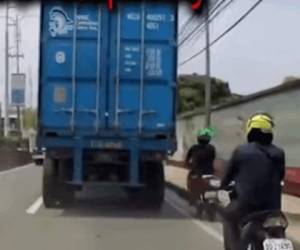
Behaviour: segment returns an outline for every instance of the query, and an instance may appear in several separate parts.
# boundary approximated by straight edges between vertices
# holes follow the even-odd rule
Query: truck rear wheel
[[[146,187],[144,190],[143,194],[143,198],[146,203],[146,205],[152,208],[156,209],[160,209],[164,201],[164,170],[162,162],[151,162],[153,163],[149,163],[145,164],[145,179]]]
[[[141,173],[143,182],[146,186],[142,188],[130,188],[126,189],[129,199],[133,204],[137,204],[139,206],[145,207],[153,209],[158,210],[160,209],[164,201],[164,173],[163,164],[160,162],[149,162],[145,163],[142,163]]]
[[[163,164],[160,162],[146,162],[148,163],[143,163],[142,168],[142,173],[145,187],[140,189],[134,189],[131,191],[130,198],[142,203],[143,206],[154,209],[160,209],[164,201],[164,173]]]
[[[58,173],[58,169],[57,162],[53,159],[48,158],[44,160],[43,182],[42,190],[43,196],[44,204],[46,208],[55,208],[64,207],[69,205],[73,202],[74,198],[74,190],[70,187],[65,186],[64,184],[59,182]]]
[[[46,208],[52,208],[56,207],[59,201],[57,199],[57,194],[56,190],[55,190],[57,186],[55,173],[55,163],[54,159],[46,158],[44,162],[43,175],[43,184],[42,188],[43,198],[44,204]]]

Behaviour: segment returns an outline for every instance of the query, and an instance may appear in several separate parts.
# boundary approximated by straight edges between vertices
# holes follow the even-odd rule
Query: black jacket
[[[249,143],[240,146],[235,150],[230,161],[225,175],[222,181],[222,186],[227,186],[231,181],[235,181],[235,186],[238,200],[247,205],[257,207],[261,209],[281,209],[281,182],[284,178],[285,172],[285,155],[283,150],[275,146],[276,145],[263,146],[256,143]]]
[[[213,162],[215,158],[216,153],[215,152],[215,148],[213,145],[209,144],[196,144],[191,147],[188,152],[186,158],[186,162],[189,163],[193,173],[200,175],[204,175],[213,174],[214,172],[213,166]]]

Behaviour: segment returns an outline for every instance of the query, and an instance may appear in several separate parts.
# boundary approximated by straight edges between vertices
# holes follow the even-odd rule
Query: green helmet
[[[213,128],[209,127],[210,128],[206,128],[198,130],[197,137],[201,137],[212,138],[215,134],[215,130]]]

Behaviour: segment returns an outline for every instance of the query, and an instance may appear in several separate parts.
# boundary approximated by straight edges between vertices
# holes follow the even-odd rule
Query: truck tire
[[[57,191],[56,193],[57,183],[55,173],[55,163],[54,159],[46,158],[44,162],[43,175],[43,181],[42,188],[43,198],[44,204],[46,208],[52,208],[56,207],[59,201],[57,199]]]
[[[160,162],[148,162],[146,163],[142,163],[141,174],[142,180],[146,187],[140,188],[127,188],[126,190],[128,197],[130,201],[133,205],[137,205],[139,207],[144,207],[157,210],[161,210],[160,209],[164,201],[164,173],[163,164]]]
[[[68,187],[63,184],[59,182],[57,173],[58,169],[56,167],[56,163],[54,159],[47,158],[44,162],[43,175],[43,184],[42,189],[44,204],[46,208],[60,208],[68,206],[73,202],[74,198],[74,190],[70,187]]]
[[[145,176],[146,188],[145,188],[143,196],[147,205],[152,208],[156,209],[160,209],[162,207],[164,200],[164,187],[165,189],[164,180],[164,170],[162,162],[155,162],[151,163],[147,163],[145,167]]]

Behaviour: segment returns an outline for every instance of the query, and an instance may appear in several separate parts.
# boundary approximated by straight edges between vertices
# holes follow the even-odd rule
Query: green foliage
[[[178,79],[178,106],[177,112],[180,114],[198,109],[204,106],[205,102],[205,76],[200,75],[196,74],[190,75],[180,75]],[[212,104],[214,105],[219,104],[230,101],[234,98],[238,98],[238,96],[231,93],[228,83],[216,78],[211,78],[212,88]]]
[[[13,136],[9,137],[0,137],[0,150],[16,150],[21,147],[26,148],[28,147],[28,140],[26,139],[22,139],[18,137],[14,137]]]
[[[37,129],[37,111],[34,109],[25,109],[23,112],[23,119],[24,129],[28,129],[32,128],[33,129]]]

